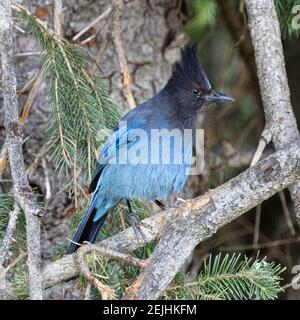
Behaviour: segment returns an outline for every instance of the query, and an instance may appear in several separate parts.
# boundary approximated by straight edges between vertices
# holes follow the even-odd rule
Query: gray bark
[[[216,189],[201,197],[196,201],[191,201],[179,211],[176,217],[169,221],[168,226],[159,243],[149,259],[149,265],[127,291],[123,298],[128,299],[155,299],[159,298],[197,244],[202,241],[212,236],[217,230],[251,209],[295,181],[300,178],[300,154],[299,143],[296,143],[288,150],[278,152],[264,159],[256,165]]]
[[[39,216],[42,212],[37,203],[29,184],[25,171],[22,147],[22,127],[19,122],[18,108],[16,92],[16,80],[14,67],[15,63],[14,59],[13,40],[13,28],[12,15],[10,5],[10,1],[6,0],[0,1],[0,48],[1,60],[4,109],[5,115],[5,125],[10,166],[13,182],[14,196],[15,200],[25,213],[26,221],[27,242],[28,250],[28,265],[29,273],[30,295],[31,299],[42,299],[41,257],[40,244],[40,220]]]
[[[297,126],[290,99],[290,94],[285,65],[283,50],[280,33],[280,27],[273,0],[246,0],[247,9],[249,20],[249,27],[254,48],[260,89],[266,120],[266,127],[271,131],[273,144],[276,150],[283,148],[286,144],[299,138],[299,132]],[[300,223],[300,182],[297,182],[289,187],[294,207],[294,211],[299,225]]]
[[[160,241],[149,260],[149,265],[130,288],[124,297],[130,299],[157,299],[163,292],[181,266],[198,243],[211,236],[220,228],[230,222],[295,181],[300,178],[300,154],[299,143],[293,143],[285,149],[271,155],[233,179],[204,195],[186,202],[183,206],[159,213],[142,221],[152,227],[152,231],[144,229],[148,241],[152,241],[162,232],[163,234]],[[43,273],[44,285],[48,287],[79,275],[79,271],[75,259],[75,254],[65,257],[46,266]],[[134,231],[130,228],[97,244],[124,253],[132,252],[146,243],[136,238]]]

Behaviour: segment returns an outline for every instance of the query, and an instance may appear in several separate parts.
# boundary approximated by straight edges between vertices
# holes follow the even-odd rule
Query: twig
[[[235,251],[254,250],[258,250],[262,249],[267,248],[284,245],[293,243],[300,242],[300,237],[296,237],[296,238],[283,239],[262,243],[255,245],[245,245],[230,247],[220,247],[220,250],[223,251]]]
[[[292,281],[289,283],[283,286],[282,287],[283,290],[285,290],[291,287],[295,284],[296,284],[298,288],[300,277],[300,273],[299,273],[294,277],[293,277]]]
[[[34,55],[40,56],[41,54],[41,52],[39,51],[28,51],[30,52],[26,52],[16,53],[15,56],[17,57],[21,57],[36,56]]]
[[[257,246],[259,241],[260,229],[261,216],[262,206],[260,203],[256,208],[255,221],[254,225],[253,240],[253,246]]]
[[[27,252],[22,250],[19,256],[6,267],[5,270],[6,273],[16,265],[24,258],[27,256]]]
[[[20,211],[20,207],[15,202],[14,206],[14,210],[9,213],[9,220],[6,231],[5,236],[4,236],[2,241],[2,245],[0,249],[0,267],[3,265],[7,252],[13,239],[13,235],[16,227],[18,218]]]
[[[291,235],[294,236],[295,236],[296,232],[290,215],[286,200],[283,190],[279,192],[279,198],[280,196],[281,203],[283,210],[284,215]]]
[[[87,38],[79,43],[81,44],[82,45],[83,45],[89,42],[97,36],[94,34],[93,34]]]
[[[118,59],[123,79],[123,94],[126,101],[130,109],[134,108],[136,105],[134,97],[130,87],[131,85],[131,78],[129,72],[128,66],[125,53],[123,46],[121,34],[121,24],[120,20],[123,10],[124,5],[123,0],[114,0],[113,26],[113,40]]]
[[[100,247],[94,244],[85,244],[80,247],[77,251],[76,256],[77,254],[77,261],[80,266],[81,263],[84,259],[85,255],[91,252],[95,252],[101,256],[109,259],[118,260],[125,263],[141,269],[143,269],[147,266],[147,262],[143,260],[137,258],[131,255],[117,251],[107,247]]]
[[[84,291],[84,300],[91,300],[91,290],[92,286],[90,282],[89,283],[88,282]]]
[[[45,206],[46,208],[49,201],[51,198],[51,186],[49,177],[49,173],[48,171],[46,159],[43,156],[42,158],[42,166],[44,171],[45,177],[45,187],[46,191],[45,200]]]
[[[218,5],[222,11],[222,15],[229,30],[234,40],[234,41],[238,43],[238,48],[250,72],[253,83],[256,83],[257,77],[255,64],[253,59],[254,55],[253,48],[251,44],[251,40],[247,33],[244,33],[244,26],[241,21],[240,16],[233,4],[227,3],[222,0],[218,0]],[[256,96],[260,95],[259,94],[256,85],[255,89],[257,93]]]
[[[27,32],[20,27],[16,25],[13,26],[13,27],[20,32],[24,34]]]
[[[85,27],[72,38],[73,41],[75,41],[77,40],[93,26],[97,23],[105,18],[109,15],[111,11],[111,7],[110,7],[100,15]]]
[[[45,156],[49,149],[49,146],[46,144],[45,144],[38,153],[35,157],[34,161],[30,164],[26,170],[26,173],[28,177],[31,177],[35,170],[36,170],[39,163],[44,156]]]
[[[17,93],[17,97],[26,93],[30,90],[39,74],[40,73],[35,73],[33,77],[29,79]]]
[[[90,244],[81,246],[77,251],[76,256],[76,261],[80,269],[81,274],[96,288],[101,295],[103,300],[110,300],[115,298],[115,294],[113,289],[112,289],[107,285],[103,284],[89,269],[88,265],[85,261],[85,255],[91,252],[94,252],[102,256],[107,258],[120,260],[134,266],[141,268],[145,268],[146,262],[130,255],[118,252],[108,248],[100,247]]]
[[[21,111],[20,118],[19,120],[21,124],[24,124],[27,118],[28,118],[29,112],[37,95],[39,89],[42,82],[42,75],[40,74],[38,74],[33,83],[30,91],[26,99]]]
[[[63,15],[62,4],[62,0],[54,0],[53,3],[53,29],[56,34],[61,35],[62,33],[62,25]]]
[[[0,174],[2,174],[2,173],[5,169],[7,165],[8,161],[8,151],[7,142],[6,139],[2,147],[0,155]]]
[[[107,47],[109,40],[107,39],[105,39],[101,45],[97,53],[93,63],[90,69],[90,73],[93,75],[94,75],[96,71],[99,66],[101,59]]]
[[[3,89],[5,120],[5,125],[7,140],[9,159],[13,182],[15,200],[24,212],[26,220],[28,255],[28,260],[30,295],[31,299],[42,299],[43,293],[41,270],[40,229],[40,216],[43,212],[36,202],[36,199],[29,184],[25,171],[22,149],[22,128],[19,122],[16,89],[16,80],[14,68],[13,35],[11,4],[9,0],[3,0],[0,4],[0,45]]]
[[[266,147],[270,142],[272,137],[271,132],[269,128],[265,128],[262,133],[259,142],[258,146],[254,155],[251,162],[250,167],[257,164],[261,157]],[[259,204],[256,208],[255,223],[254,227],[253,240],[253,245],[257,245],[259,241],[260,226],[261,216],[261,204]]]
[[[272,136],[271,132],[269,128],[265,128],[262,133],[260,138],[258,146],[254,155],[251,162],[250,167],[258,163],[266,147],[270,142],[272,138]]]
[[[25,85],[21,90],[20,93],[25,92],[31,85],[31,89],[27,97],[21,110],[21,114],[20,115],[19,120],[21,124],[24,124],[27,118],[28,118],[29,112],[32,106],[36,96],[42,80],[41,74],[37,74],[39,75],[36,75],[29,81]],[[7,142],[5,142],[2,148],[0,155],[0,174],[4,171],[7,165],[8,161],[8,152],[7,148],[8,148]]]

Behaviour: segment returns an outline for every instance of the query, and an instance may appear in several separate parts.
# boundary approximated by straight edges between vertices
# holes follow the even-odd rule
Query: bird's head
[[[181,105],[184,105],[186,108],[191,107],[197,112],[203,106],[212,102],[233,101],[235,100],[231,97],[213,90],[207,76],[202,68],[197,55],[197,45],[194,43],[185,47],[181,52],[181,60],[174,65],[172,74],[166,87]]]

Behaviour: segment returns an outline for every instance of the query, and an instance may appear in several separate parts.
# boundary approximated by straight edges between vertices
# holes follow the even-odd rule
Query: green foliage
[[[98,236],[97,241],[103,240],[120,232],[125,228],[130,227],[130,223],[128,215],[128,211],[127,207],[125,203],[120,203],[116,208],[112,210],[108,216],[104,226]],[[133,210],[137,217],[142,220],[151,214],[146,205],[140,201],[136,200],[131,200],[130,202]],[[69,234],[69,238],[71,238],[75,232],[83,216],[84,212],[78,212],[72,216],[70,223]],[[152,251],[153,245],[149,244],[141,249],[137,250],[137,255],[142,259],[147,258]],[[69,241],[63,244],[55,247],[54,254],[57,259],[64,255],[69,245]]]
[[[14,204],[13,196],[10,194],[0,194],[0,239],[2,239],[5,233],[9,219],[9,213],[13,208],[13,202]]]
[[[17,299],[25,299],[28,295],[27,273],[26,254],[26,236],[25,217],[22,211],[19,216],[17,224],[12,243],[9,249],[7,256],[7,261],[8,279],[12,286],[13,290],[12,294],[12,298]],[[9,193],[0,194],[0,244],[5,234],[6,230],[9,220],[9,213],[13,210],[13,206],[14,202],[13,195]]]
[[[23,300],[28,298],[29,294],[29,285],[27,275],[27,268],[26,257],[23,257],[16,265],[11,272],[10,278],[10,282],[12,286],[13,290],[13,298],[17,300]]]
[[[98,153],[97,149],[100,144],[100,136],[101,130],[112,129],[119,117],[116,107],[109,96],[101,78],[90,74],[85,65],[85,56],[82,50],[74,44],[55,34],[48,29],[38,20],[27,11],[23,10],[22,17],[28,24],[28,28],[42,47],[42,71],[47,81],[49,96],[52,108],[52,114],[48,131],[49,143],[55,165],[60,170],[64,169],[72,184],[76,205],[77,201],[78,190],[82,190],[79,184],[79,178],[81,174],[86,180],[91,178],[92,167],[96,161]]]
[[[275,299],[282,290],[280,286],[280,274],[286,269],[272,262],[266,262],[265,259],[252,259],[245,256],[243,259],[238,255],[234,254],[230,255],[228,254],[223,257],[220,253],[215,257],[210,256],[205,262],[203,270],[199,275],[196,282],[190,283],[186,283],[184,275],[180,274],[177,276],[176,283],[167,293],[167,298],[176,299],[186,299],[217,300],[232,299],[236,300],[247,299],[262,299],[266,300]]]
[[[300,1],[298,0],[275,0],[275,4],[280,23],[281,31],[283,38],[290,38],[294,36],[297,37],[299,36],[300,29],[294,29],[292,26],[292,20],[295,16],[297,14],[292,12],[292,8],[296,5],[300,5]]]
[[[192,0],[192,8],[193,14],[192,18],[188,21],[187,26],[187,31],[193,39],[199,39],[202,35],[205,30],[215,24],[216,17],[216,13],[217,5],[215,1],[209,0]]]
[[[10,248],[10,251],[13,256],[19,255],[18,254],[23,251],[26,251],[26,234],[25,221],[25,217],[22,212],[19,216],[12,244]],[[2,239],[6,231],[9,219],[9,214],[13,209],[13,204],[14,202],[13,195],[9,193],[0,194],[0,240]]]
[[[126,265],[122,265],[118,262],[105,259],[101,258],[94,253],[90,253],[92,254],[87,255],[86,260],[91,271],[102,283],[110,287],[114,291],[116,299],[120,299],[124,293],[126,289],[134,279],[138,276],[139,270],[134,267]],[[91,292],[91,298],[94,300],[100,300],[101,298],[97,290],[93,288]],[[87,283],[85,277],[80,277],[79,282],[80,286],[85,287]]]
[[[133,266],[127,265],[120,265],[118,262],[100,258],[94,253],[90,253],[86,258],[91,271],[105,284],[109,286],[115,291],[116,298],[120,298],[123,294],[125,290],[130,284],[139,274],[139,270]],[[106,222],[99,235],[97,241],[100,241],[109,237],[122,231],[124,227],[130,227],[130,222],[128,216],[128,212],[125,203],[120,203],[109,215]],[[149,209],[141,201],[135,200],[131,202],[132,209],[141,220],[150,215]],[[154,250],[156,242],[153,242],[135,251],[134,254],[141,259],[147,259]],[[70,238],[71,238],[82,218],[82,213],[77,213],[72,217],[70,227]],[[65,253],[70,242],[67,242],[62,245],[56,247],[54,253],[55,257],[58,258],[62,257]],[[96,300],[100,299],[98,292],[93,287],[92,292],[92,299]],[[83,289],[87,283],[85,277],[80,277],[79,282]]]

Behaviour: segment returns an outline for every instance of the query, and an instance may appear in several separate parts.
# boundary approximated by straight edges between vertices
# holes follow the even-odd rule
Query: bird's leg
[[[163,211],[167,209],[169,207],[157,199],[154,200],[154,201],[157,206]]]
[[[162,211],[170,209],[175,207],[175,208],[187,202],[183,199],[176,196],[176,198],[174,204],[172,205],[165,204],[163,203],[157,199],[154,200],[155,204],[157,204],[160,208]]]
[[[137,216],[133,211],[129,200],[127,199],[126,198],[126,202],[128,209],[128,214],[130,222],[132,226],[137,237],[140,236],[147,242],[148,242],[146,235],[144,233],[141,228],[141,225],[147,228],[150,228],[151,230],[151,227],[147,225],[140,221],[140,220]]]

